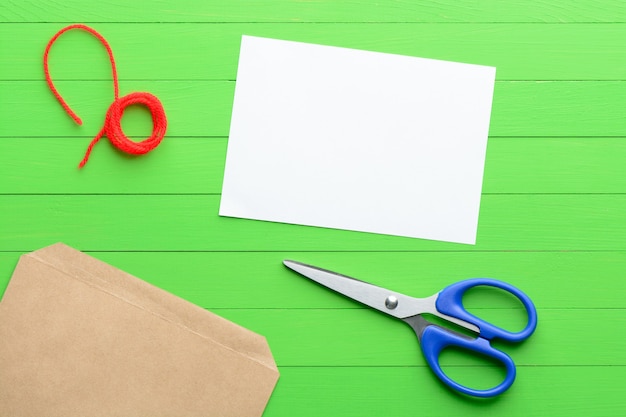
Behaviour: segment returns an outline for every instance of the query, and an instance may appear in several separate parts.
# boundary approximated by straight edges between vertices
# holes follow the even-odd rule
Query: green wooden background
[[[626,3],[622,0],[457,0],[415,1],[319,0],[315,1],[193,0],[160,1],[4,0],[0,5],[0,294],[5,288],[19,255],[61,240],[267,337],[282,375],[264,415],[268,416],[363,416],[386,415],[467,416],[617,416],[626,414],[626,149]],[[218,209],[241,34],[263,36],[496,66],[497,75],[477,242],[474,246],[218,217]],[[520,346],[497,345],[509,352],[518,365],[518,379],[507,393],[490,401],[477,401],[452,394],[428,370],[409,327],[309,283],[281,266],[285,257],[324,266],[413,295],[429,295],[451,282],[468,277],[489,276],[508,281],[528,292],[538,306],[539,326],[532,338]],[[136,159],[117,152],[106,139],[97,145],[85,169],[76,169],[91,138],[99,130],[113,94],[105,50],[85,32],[68,32],[54,47],[49,62],[60,92],[85,122],[79,127],[65,114],[44,83],[41,55],[50,36],[70,23],[88,23],[109,40],[118,62],[121,94],[147,90],[162,99],[170,123],[167,137],[154,152]],[[518,305],[475,290],[465,300],[471,310],[502,325],[522,326],[523,316]],[[480,387],[502,377],[498,367],[448,351],[442,360],[451,375]],[[130,108],[123,120],[124,131],[140,139],[150,134],[150,117],[144,109]]]

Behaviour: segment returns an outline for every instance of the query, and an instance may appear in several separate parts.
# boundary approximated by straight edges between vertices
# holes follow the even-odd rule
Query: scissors
[[[478,397],[491,397],[501,394],[509,388],[515,380],[516,370],[513,360],[505,353],[491,346],[490,340],[498,339],[510,342],[520,342],[526,339],[534,332],[537,322],[537,314],[533,302],[525,293],[508,283],[488,278],[476,278],[464,280],[450,285],[432,296],[425,298],[416,298],[385,289],[354,278],[295,261],[285,260],[284,265],[302,275],[326,287],[380,311],[402,320],[410,325],[416,334],[427,363],[439,379],[452,389],[467,395]],[[512,294],[520,300],[526,309],[528,320],[526,327],[518,332],[511,332],[491,324],[468,312],[462,304],[462,297],[467,290],[477,286],[486,286],[499,288]],[[439,363],[439,355],[446,347],[457,347],[484,355],[502,363],[506,370],[506,376],[500,384],[488,389],[474,389],[456,382],[444,373]],[[430,314],[441,318],[476,333],[478,337],[471,337],[427,321],[421,314]]]

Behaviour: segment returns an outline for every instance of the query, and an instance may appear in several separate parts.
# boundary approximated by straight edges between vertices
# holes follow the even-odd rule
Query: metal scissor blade
[[[282,262],[286,266],[304,276],[337,292],[387,314],[401,319],[423,313],[439,314],[435,307],[436,295],[425,299],[411,297],[343,275],[295,261],[286,260]]]

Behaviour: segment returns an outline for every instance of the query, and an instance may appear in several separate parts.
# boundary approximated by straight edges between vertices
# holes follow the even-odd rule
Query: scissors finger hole
[[[506,379],[506,369],[503,363],[485,355],[472,351],[452,346],[446,348],[440,353],[439,360],[439,366],[446,376],[456,382],[466,387],[478,390],[486,390],[499,385]]]
[[[518,332],[524,329],[528,322],[528,316],[525,307],[517,297],[511,293],[502,289],[491,286],[484,285],[480,285],[469,289],[464,293],[462,301],[465,310],[479,318],[494,325],[512,332]]]

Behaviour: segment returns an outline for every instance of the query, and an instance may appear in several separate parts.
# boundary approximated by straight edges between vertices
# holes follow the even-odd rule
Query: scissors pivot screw
[[[398,300],[395,296],[391,295],[392,296],[388,296],[385,301],[385,305],[388,309],[392,310],[396,308],[398,305]]]

